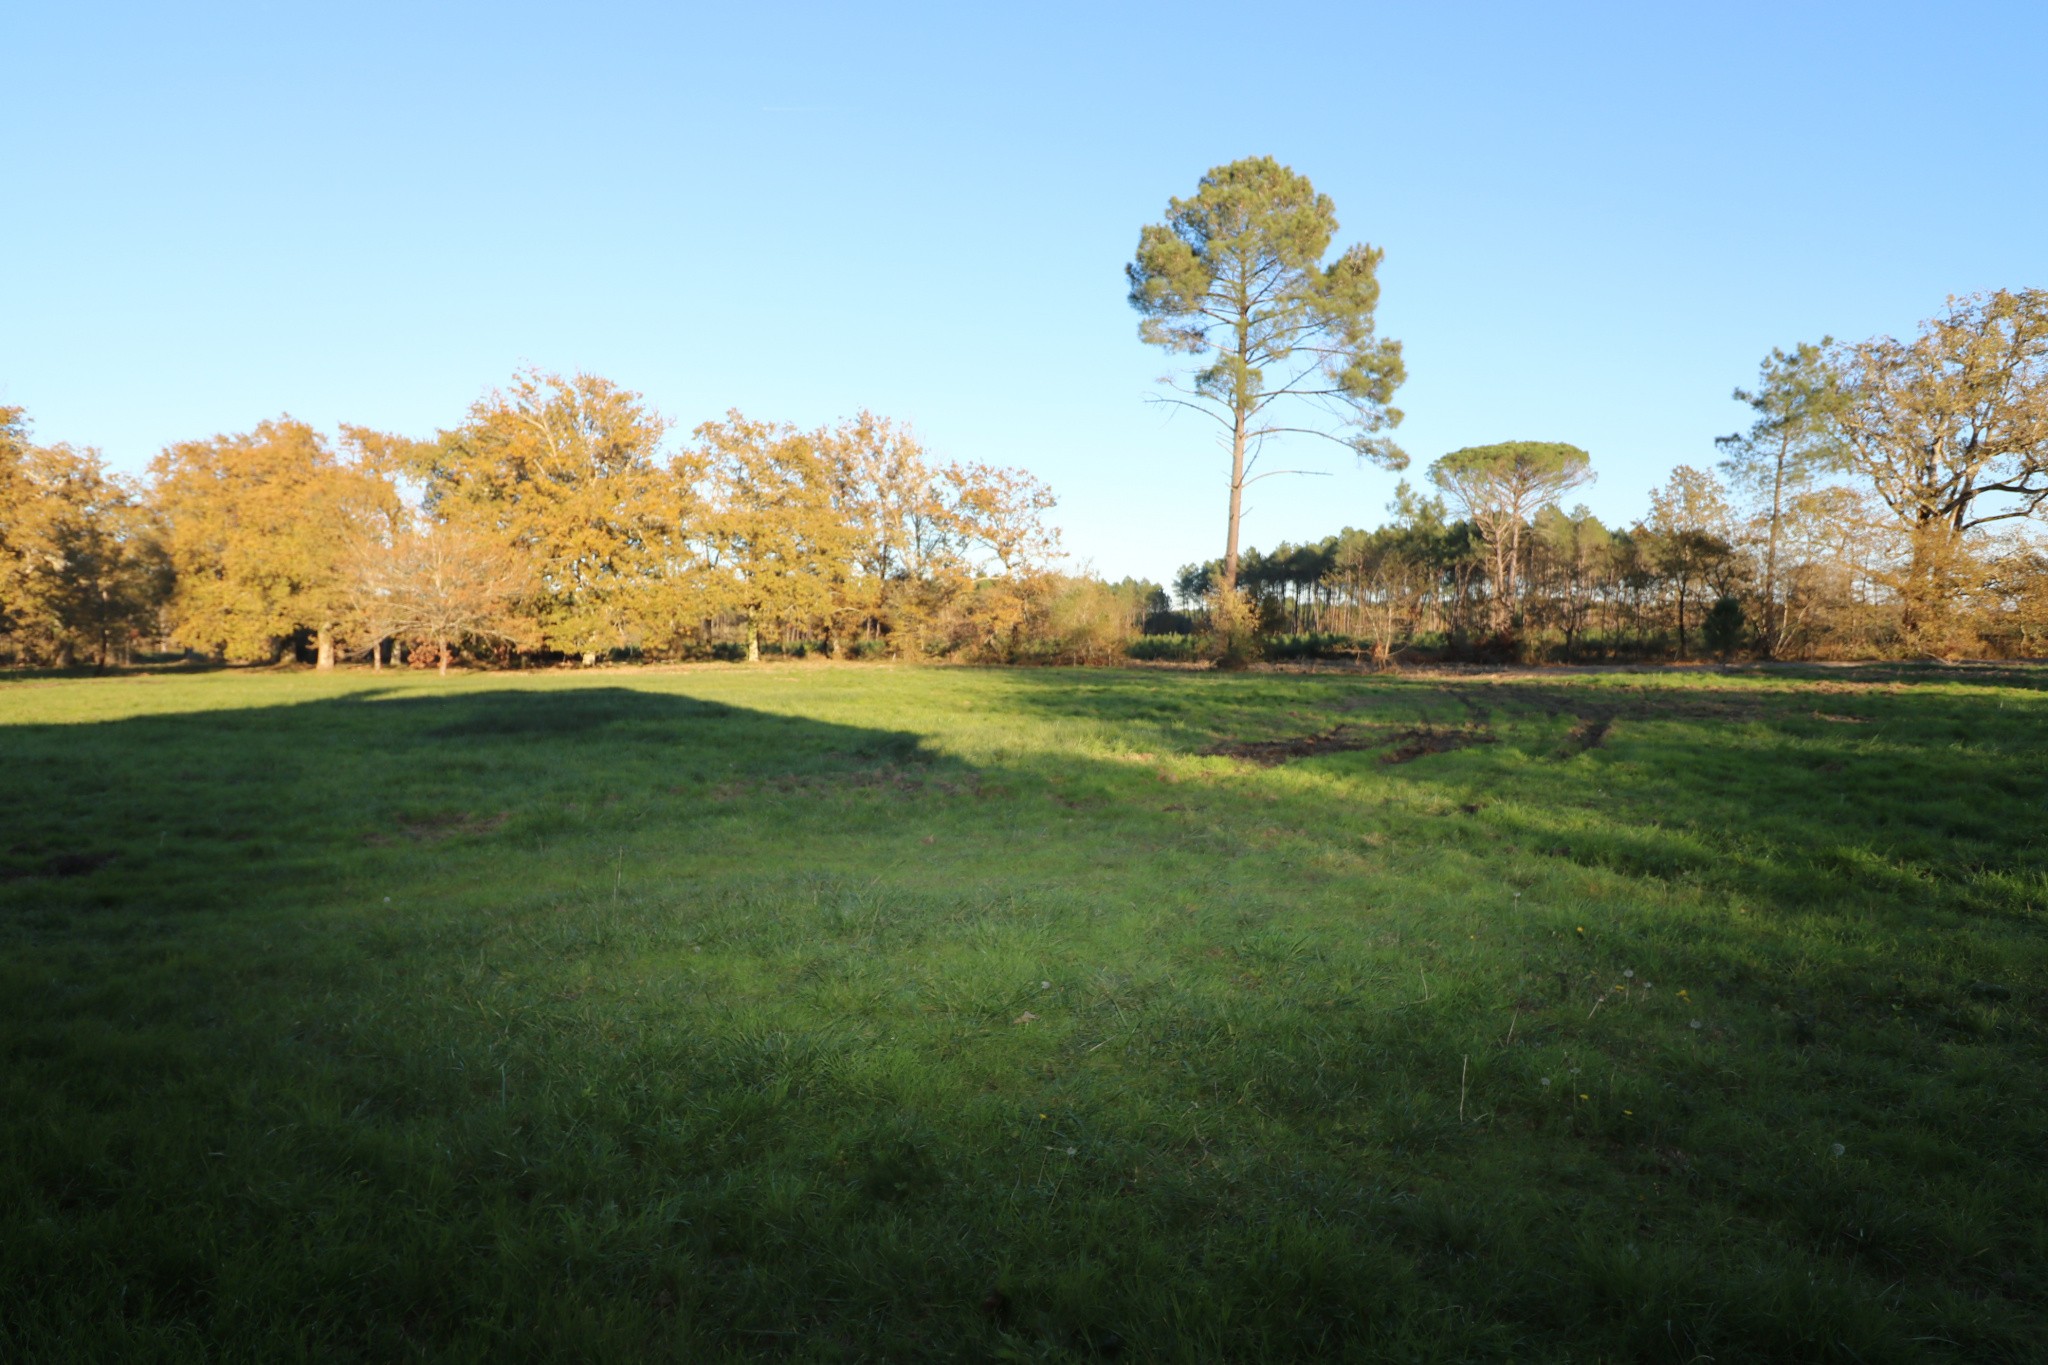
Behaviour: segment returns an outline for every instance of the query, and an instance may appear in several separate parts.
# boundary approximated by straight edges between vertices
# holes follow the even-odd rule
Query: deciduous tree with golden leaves
[[[423,483],[429,515],[513,547],[531,559],[534,589],[524,605],[542,644],[589,656],[633,643],[644,618],[659,610],[675,566],[697,479],[686,455],[682,469],[664,467],[660,448],[669,425],[639,394],[590,373],[565,376],[527,369],[474,403],[465,422],[413,454],[408,467]]]
[[[150,632],[169,585],[169,568],[136,484],[109,471],[98,451],[64,445],[36,447],[22,440],[8,453],[0,479],[0,593],[9,629],[28,657],[66,668],[83,656],[106,668],[137,638]]]
[[[844,472],[828,433],[807,433],[788,426],[750,420],[734,410],[723,421],[703,424],[696,432],[712,491],[709,508],[702,522],[707,606],[739,617],[744,624],[748,660],[758,662],[760,632],[764,626],[812,627],[829,620],[853,597],[857,535]]]
[[[1831,351],[1848,393],[1833,423],[1848,467],[1864,478],[1908,534],[1908,558],[1896,576],[1906,635],[1933,648],[1948,648],[1952,615],[1973,590],[1976,553],[1972,533],[2033,516],[2048,505],[2048,289],[2026,289],[1955,298],[1909,342],[1884,336]]]
[[[155,504],[166,525],[166,545],[177,577],[171,612],[180,635],[242,662],[274,658],[283,644],[300,630],[312,633],[323,669],[334,663],[337,631],[348,611],[348,561],[368,525],[391,519],[399,499],[388,474],[374,464],[338,458],[324,437],[309,425],[286,416],[261,423],[252,432],[178,443],[165,449],[151,464]]]

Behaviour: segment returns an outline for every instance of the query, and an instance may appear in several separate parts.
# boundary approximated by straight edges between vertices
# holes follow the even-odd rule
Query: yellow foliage
[[[346,565],[356,540],[398,515],[398,491],[383,470],[339,460],[316,430],[287,416],[263,423],[250,433],[179,443],[165,449],[152,464],[155,504],[166,525],[166,544],[176,576],[171,618],[181,638],[236,660],[273,659],[284,639],[303,628],[320,635],[323,663],[329,661],[333,631],[349,609]]]

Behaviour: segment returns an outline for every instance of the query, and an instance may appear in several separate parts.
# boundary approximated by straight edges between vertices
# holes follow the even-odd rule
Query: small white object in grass
[[[1047,990],[1051,989],[1052,983],[1048,980],[1042,980],[1040,984],[1040,990]]]
[[[1069,1157],[1075,1156],[1077,1152],[1077,1147],[1070,1146],[1065,1149],[1066,1153]]]
[[[1550,1078],[1546,1077],[1540,1079],[1539,1084],[1541,1087],[1548,1088],[1552,1083]]]
[[[1622,974],[1624,978],[1633,979],[1635,975],[1634,971],[1631,969],[1625,969]]]
[[[384,903],[388,904],[392,902],[392,897],[388,896],[383,897]]]
[[[1831,1144],[1830,1151],[1831,1157],[1840,1158],[1845,1154],[1846,1149],[1843,1143],[1838,1142]]]
[[[1694,1030],[1699,1030],[1703,1028],[1702,1020],[1694,1019],[1689,1022],[1689,1027]]]

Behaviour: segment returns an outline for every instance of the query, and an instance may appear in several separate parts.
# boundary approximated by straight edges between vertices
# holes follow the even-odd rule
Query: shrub
[[[1115,587],[1090,577],[1059,580],[1046,597],[1042,629],[1044,650],[1059,662],[1106,663],[1121,655],[1135,636],[1137,612],[1134,603]]]
[[[1151,636],[1189,636],[1196,632],[1195,620],[1189,613],[1171,610],[1157,610],[1147,614],[1141,626],[1142,635]]]
[[[1702,632],[1707,648],[1725,659],[1740,647],[1745,625],[1744,613],[1738,598],[1724,595],[1715,601],[1703,621]]]
[[[1200,638],[1190,633],[1177,634],[1148,634],[1133,640],[1126,647],[1127,657],[1144,661],[1193,661],[1201,657]]]
[[[1367,647],[1366,643],[1344,634],[1325,632],[1307,632],[1269,636],[1264,641],[1264,654],[1268,659],[1354,658]]]
[[[1223,592],[1220,588],[1209,598],[1208,607],[1211,631],[1206,640],[1205,652],[1217,668],[1227,670],[1242,670],[1263,656],[1263,644],[1258,631],[1259,608],[1242,589]]]

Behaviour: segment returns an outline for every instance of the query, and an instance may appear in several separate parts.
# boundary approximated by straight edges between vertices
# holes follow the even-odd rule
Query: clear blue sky
[[[1222,550],[1225,469],[1209,433],[1144,402],[1166,360],[1138,343],[1120,272],[1141,227],[1216,162],[1270,153],[1334,198],[1344,233],[1386,247],[1381,329],[1408,347],[1402,442],[1417,459],[1500,438],[1570,440],[1591,450],[1601,479],[1587,499],[1607,519],[1631,519],[1672,464],[1713,460],[1712,437],[1742,422],[1728,395],[1773,344],[1908,331],[1952,293],[2048,284],[2048,4],[1780,4],[1753,5],[899,6],[10,5],[1,23],[0,160],[11,202],[0,220],[0,401],[27,405],[40,438],[96,445],[135,471],[166,441],[246,428],[280,412],[430,435],[520,364],[596,371],[642,391],[683,430],[728,408],[809,425],[866,407],[911,420],[939,455],[1025,465],[1055,486],[1069,549],[1104,573],[1158,576]],[[1246,538],[1260,547],[1378,521],[1395,477],[1304,448],[1332,477],[1268,480],[1253,498]]]

